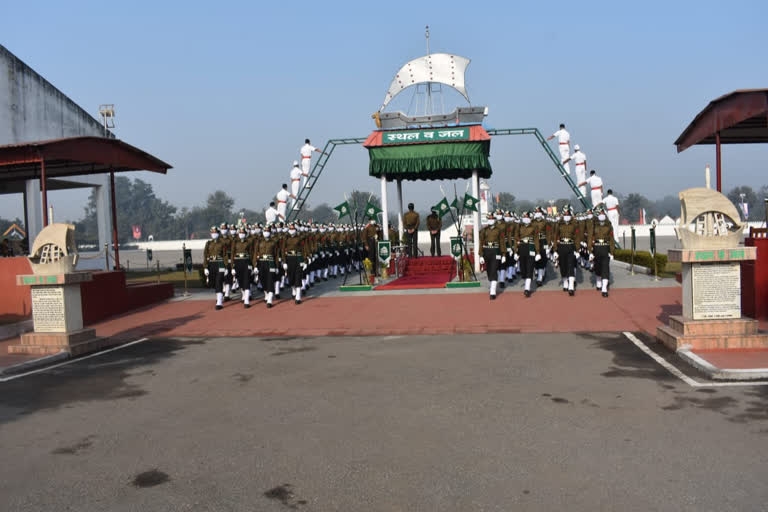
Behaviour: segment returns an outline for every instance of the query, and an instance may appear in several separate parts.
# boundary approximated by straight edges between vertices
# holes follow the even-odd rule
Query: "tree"
[[[621,202],[621,213],[630,223],[637,223],[640,218],[640,210],[645,208],[648,215],[650,215],[649,209],[650,201],[643,195],[636,193],[631,193]],[[645,222],[649,222],[648,217]]]
[[[497,207],[505,211],[513,211],[515,208],[515,197],[512,193],[504,192],[500,192],[497,197]]]

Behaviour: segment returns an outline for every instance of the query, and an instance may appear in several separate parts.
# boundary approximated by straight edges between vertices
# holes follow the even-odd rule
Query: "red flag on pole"
[[[140,226],[136,225],[135,225],[133,227],[132,225],[133,238],[138,241],[141,237],[141,230]]]

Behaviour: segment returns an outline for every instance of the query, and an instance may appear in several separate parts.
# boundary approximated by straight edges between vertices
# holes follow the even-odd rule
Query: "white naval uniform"
[[[596,206],[602,202],[602,189],[603,183],[601,178],[596,175],[591,175],[587,180],[587,188],[590,190],[592,206]]]
[[[570,134],[564,129],[560,129],[552,135],[558,139],[558,146],[562,164],[569,157],[570,153]],[[564,163],[563,165],[565,169],[569,175],[571,174],[570,167],[570,163]]]
[[[614,237],[618,237],[619,217],[619,213],[618,209],[619,201],[613,194],[609,194],[603,199],[603,203],[606,209],[607,217],[611,223],[613,228]]]
[[[270,206],[265,212],[266,223],[268,224],[272,224],[276,222],[277,220],[278,212],[274,207]]]
[[[586,180],[587,175],[586,168],[586,155],[582,151],[578,150],[569,158],[573,161],[575,166],[576,184],[582,194],[586,197],[587,193]]]
[[[298,166],[294,166],[291,170],[290,173],[292,204],[292,208],[295,208],[299,194],[299,190],[302,173]]]
[[[287,202],[290,196],[289,192],[285,189],[281,189],[276,195],[277,201],[277,208],[278,216],[280,221],[285,221],[286,216]]]
[[[316,149],[315,147],[309,144],[305,144],[300,148],[301,160],[301,165],[303,180],[302,186],[306,186],[311,166],[311,160],[312,154]]]

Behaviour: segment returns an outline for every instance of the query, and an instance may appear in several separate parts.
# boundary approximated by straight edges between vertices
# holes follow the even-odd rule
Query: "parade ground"
[[[768,495],[763,476],[768,468],[763,449],[768,431],[768,386],[730,386],[692,387],[670,373],[620,333],[512,334],[295,338],[216,337],[215,330],[227,331],[228,315],[214,321],[208,337],[157,337],[3,383],[0,389],[0,441],[7,462],[0,467],[0,491],[5,510],[218,510],[439,510],[446,511],[575,510],[708,510],[729,511],[762,510]]]

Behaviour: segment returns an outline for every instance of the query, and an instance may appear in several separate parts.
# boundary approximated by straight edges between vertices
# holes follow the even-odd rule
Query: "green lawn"
[[[184,271],[172,271],[150,272],[143,271],[141,272],[126,272],[126,278],[127,282],[171,282],[177,288],[184,288]],[[187,274],[187,288],[203,288],[206,286],[200,281],[197,270]]]

